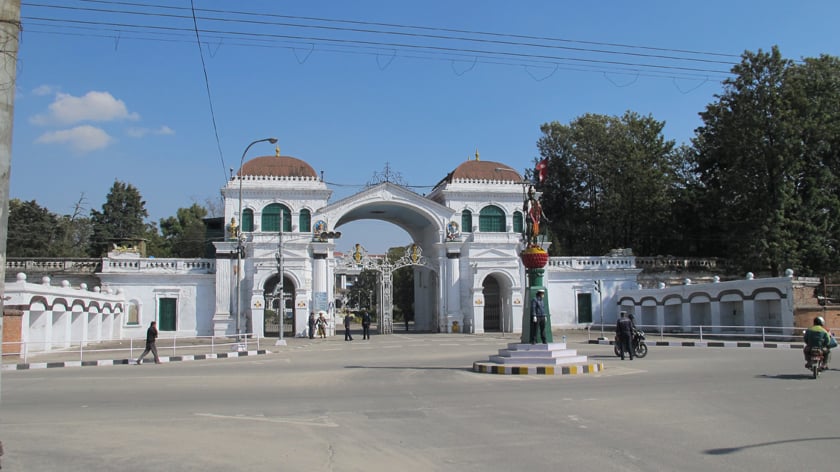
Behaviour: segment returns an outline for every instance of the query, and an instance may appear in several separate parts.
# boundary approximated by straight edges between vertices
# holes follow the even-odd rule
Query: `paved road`
[[[569,346],[606,364],[604,373],[576,376],[515,376],[472,373],[470,367],[513,340],[490,336],[397,334],[347,342],[335,337],[326,341],[290,340],[289,345],[265,356],[156,365],[50,369],[4,372],[0,424],[5,451],[3,470],[28,471],[425,471],[600,470],[618,471],[799,470],[825,470],[838,467],[840,371],[829,371],[816,381],[809,379],[798,350],[654,347],[646,359],[622,362],[613,356],[611,346],[576,343]]]

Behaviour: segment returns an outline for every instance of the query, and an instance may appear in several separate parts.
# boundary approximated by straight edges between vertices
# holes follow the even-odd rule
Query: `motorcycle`
[[[643,358],[648,354],[648,348],[645,342],[645,335],[643,331],[636,329],[633,334],[632,347],[634,351],[634,357]],[[618,336],[616,336],[614,344],[614,352],[616,356],[621,357],[621,351]]]
[[[827,368],[825,357],[825,355],[822,349],[816,347],[812,347],[810,351],[809,361],[806,365],[806,368],[809,368],[812,372],[814,379],[817,379],[821,371],[826,370]]]

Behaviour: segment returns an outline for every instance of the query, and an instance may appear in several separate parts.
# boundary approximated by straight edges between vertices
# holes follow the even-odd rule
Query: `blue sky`
[[[585,113],[620,115],[628,109],[666,122],[665,137],[686,143],[700,123],[698,115],[719,91],[721,81],[743,51],[779,47],[785,57],[796,59],[824,54],[840,56],[840,2],[832,1],[607,1],[593,2],[465,0],[410,2],[386,1],[251,1],[193,0],[202,47],[199,53],[189,0],[121,1],[48,0],[22,3],[23,31],[18,61],[10,197],[36,201],[57,214],[69,213],[82,197],[86,209],[100,209],[115,179],[135,185],[144,197],[152,222],[175,214],[177,209],[217,198],[231,167],[237,168],[245,147],[256,139],[277,136],[282,153],[306,160],[334,186],[333,201],[355,193],[387,164],[421,194],[478,150],[482,159],[501,162],[523,171],[534,163],[540,124],[552,121],[567,123]],[[339,250],[359,241],[372,252],[409,242],[406,234],[389,224],[365,221],[344,225]],[[252,146],[246,159],[275,153],[268,143]]]

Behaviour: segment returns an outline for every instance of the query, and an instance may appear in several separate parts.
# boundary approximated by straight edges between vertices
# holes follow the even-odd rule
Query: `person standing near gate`
[[[315,313],[311,311],[308,321],[309,339],[314,339],[315,326],[316,322]]]
[[[161,364],[156,347],[156,339],[158,336],[158,331],[156,327],[156,322],[152,321],[149,328],[147,330],[146,342],[146,346],[141,356],[137,359],[136,364],[141,365],[143,359],[150,351],[153,355],[156,364]]]
[[[542,344],[546,344],[546,338],[545,329],[546,319],[543,298],[545,291],[541,289],[536,292],[536,296],[531,301],[531,322],[530,343],[534,345],[537,338],[537,329],[540,329],[540,335],[542,340]]]
[[[369,331],[370,331],[371,318],[370,314],[365,310],[362,315],[363,338],[364,339],[370,339]]]
[[[616,337],[620,347],[621,359],[624,360],[625,352],[629,352],[630,360],[634,360],[634,351],[632,343],[633,332],[634,324],[632,320],[627,316],[627,312],[621,310],[620,317],[617,321],[616,326]]]
[[[320,338],[325,338],[326,336],[327,321],[324,316],[322,311],[316,321],[317,330]]]
[[[344,319],[345,335],[345,341],[352,341],[353,339],[351,333],[350,335],[351,316],[349,312],[345,315]]]

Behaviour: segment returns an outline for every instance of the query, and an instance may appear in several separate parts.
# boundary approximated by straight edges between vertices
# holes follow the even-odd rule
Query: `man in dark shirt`
[[[634,322],[627,316],[627,312],[621,310],[620,317],[617,321],[616,326],[616,334],[619,345],[622,360],[624,360],[625,352],[629,352],[630,360],[634,360],[634,352],[632,344]]]
[[[369,335],[370,330],[371,318],[370,314],[365,310],[362,315],[363,338],[364,339],[370,339],[370,333]]]
[[[352,341],[353,339],[350,331],[351,321],[352,319],[350,313],[347,313],[344,318],[345,336],[345,341]]]
[[[158,331],[156,327],[156,322],[152,321],[147,331],[146,340],[146,346],[141,356],[137,359],[136,364],[139,365],[141,364],[144,357],[150,352],[153,354],[156,365],[161,363],[158,354],[156,347],[156,339],[158,336]]]
[[[537,328],[539,330],[543,345],[547,342],[545,331],[546,317],[544,307],[543,297],[545,292],[544,290],[538,290],[535,297],[531,301],[531,322],[530,343],[535,344]]]

